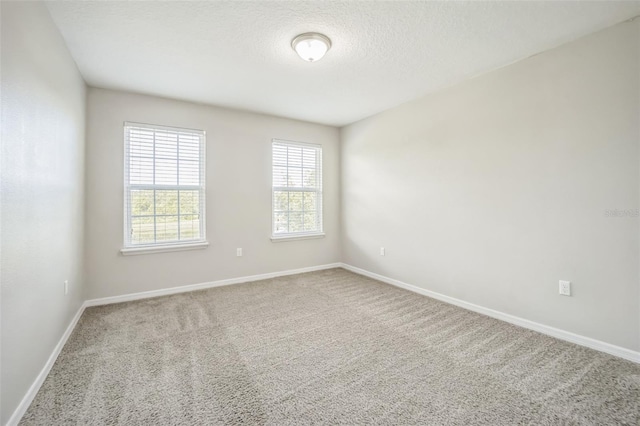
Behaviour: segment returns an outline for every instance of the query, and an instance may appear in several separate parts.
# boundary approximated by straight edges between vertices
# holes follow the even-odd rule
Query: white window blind
[[[298,236],[319,234],[323,233],[322,206],[322,149],[320,145],[316,145],[278,140],[272,140],[272,232],[274,237]]]
[[[201,131],[134,123],[125,123],[124,131],[125,145],[125,247],[135,247],[154,246],[201,242],[205,241],[205,132]]]

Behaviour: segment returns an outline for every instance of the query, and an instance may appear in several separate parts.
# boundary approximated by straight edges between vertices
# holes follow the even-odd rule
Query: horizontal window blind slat
[[[204,188],[199,185],[165,185],[143,184],[131,184],[126,187],[131,190],[178,190],[182,191],[193,190],[199,190]]]
[[[285,186],[281,187],[275,187],[274,185],[273,190],[276,191],[299,192],[310,192],[312,193],[317,192],[321,192],[321,190],[317,188],[301,187],[289,187]]]

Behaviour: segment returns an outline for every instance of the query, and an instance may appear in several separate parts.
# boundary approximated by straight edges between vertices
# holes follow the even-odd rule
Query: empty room
[[[640,426],[640,1],[10,1],[0,0],[0,153],[0,425],[628,425]]]

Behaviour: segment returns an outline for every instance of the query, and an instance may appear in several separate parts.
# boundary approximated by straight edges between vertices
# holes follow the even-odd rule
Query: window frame
[[[202,249],[209,245],[206,238],[206,131],[202,130],[126,121],[123,126],[124,152],[123,170],[124,190],[124,205],[123,248],[119,251],[124,255],[146,254],[147,253]],[[130,184],[130,142],[129,132],[132,127],[150,131],[165,131],[195,135],[199,135],[199,185],[186,185],[147,184]],[[131,233],[132,219],[130,198],[132,190],[197,190],[199,194],[199,230],[200,237],[195,239],[155,242],[151,243],[133,244],[131,240]],[[179,151],[176,151],[176,161],[180,160]],[[178,209],[178,222],[180,219],[180,214]],[[156,155],[154,151],[154,163]],[[154,211],[153,217],[157,216]]]
[[[271,154],[270,158],[271,166],[271,242],[322,238],[325,236],[324,229],[324,216],[323,175],[323,146],[319,144],[303,142],[274,138],[271,144]],[[274,162],[273,158],[275,145],[296,146],[304,148],[312,148],[316,150],[316,175],[318,176],[316,189],[312,189],[303,187],[298,188],[294,187],[278,187],[274,186]],[[276,233],[275,218],[276,214],[275,203],[275,191],[298,192],[316,192],[316,216],[319,229],[315,231],[305,231],[281,233]]]

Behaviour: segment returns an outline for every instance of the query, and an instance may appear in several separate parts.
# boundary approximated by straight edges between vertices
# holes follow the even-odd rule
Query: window
[[[322,146],[295,142],[273,140],[272,148],[272,240],[295,237],[316,236],[323,236],[322,209]]]
[[[122,253],[140,251],[136,249],[165,247],[166,248],[206,246],[205,235],[205,132],[201,131],[133,123],[125,123],[124,131],[125,135],[125,246]]]

